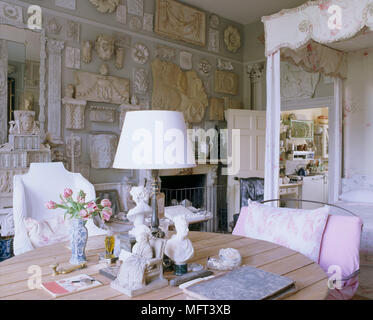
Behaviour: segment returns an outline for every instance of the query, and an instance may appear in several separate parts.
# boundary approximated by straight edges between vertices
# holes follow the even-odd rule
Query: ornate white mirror
[[[32,31],[25,26],[19,25],[15,26],[6,24],[0,24],[0,146],[8,141],[9,130],[12,131],[12,122],[18,119],[19,128],[16,128],[24,133],[29,133],[36,129],[34,121],[38,121],[38,126],[43,136],[45,117],[44,113],[45,107],[45,87],[44,83],[45,67],[45,39],[43,31]]]

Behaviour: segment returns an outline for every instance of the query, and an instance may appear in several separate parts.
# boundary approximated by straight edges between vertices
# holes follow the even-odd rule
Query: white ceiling
[[[371,48],[373,47],[373,32],[368,30],[366,31],[361,33],[350,39],[343,41],[330,44],[328,44],[329,47],[346,52],[350,52],[358,50],[366,49]]]
[[[269,15],[276,13],[283,9],[288,9],[296,7],[306,2],[305,0],[180,0],[183,2],[216,14],[223,17],[242,24],[244,25],[259,21],[262,16]]]

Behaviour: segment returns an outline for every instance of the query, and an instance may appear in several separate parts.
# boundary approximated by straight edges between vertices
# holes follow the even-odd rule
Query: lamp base
[[[159,179],[159,171],[157,170],[152,170],[152,208],[151,229],[151,234],[155,237],[159,238],[163,238],[165,237],[165,233],[159,228],[158,207],[157,196],[159,192],[158,177]]]

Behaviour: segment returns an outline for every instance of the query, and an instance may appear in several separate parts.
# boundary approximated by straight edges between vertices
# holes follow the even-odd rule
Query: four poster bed
[[[346,149],[344,153],[344,179],[342,179],[342,134],[344,134],[344,143],[351,133],[351,128],[346,127],[348,114],[343,113],[343,98],[351,94],[351,89],[355,83],[346,92],[346,82],[356,65],[349,62],[351,52],[369,48],[373,48],[373,0],[321,0],[310,1],[297,8],[282,11],[276,14],[262,18],[265,28],[265,53],[267,57],[267,113],[265,171],[265,181],[264,200],[276,199],[278,195],[279,183],[279,155],[281,98],[280,91],[280,60],[287,60],[311,72],[319,72],[334,79],[334,104],[329,110],[329,203],[344,206],[361,217],[364,224],[361,246],[361,253],[373,255],[373,178],[371,183],[366,182],[372,177],[366,177],[361,180],[365,183],[364,189],[372,190],[366,194],[366,199],[361,199],[362,193],[357,193],[359,201],[353,201],[354,197],[341,197],[346,191],[363,186],[357,184],[352,188],[350,181],[351,175],[346,166]],[[368,81],[360,81],[359,86],[366,86],[366,91],[373,87],[373,71],[369,72]],[[365,105],[367,109],[373,108],[373,94],[368,93],[370,104]],[[373,70],[373,59],[369,60],[371,65],[366,65],[360,72],[368,72],[364,69]],[[363,141],[356,141],[354,148],[363,147]],[[331,214],[344,214],[340,211],[336,212],[332,210]],[[361,60],[369,53],[363,52]],[[360,174],[365,172],[356,172],[359,168],[355,168],[355,172]],[[356,153],[355,157],[363,156]],[[307,199],[305,194],[302,198]]]

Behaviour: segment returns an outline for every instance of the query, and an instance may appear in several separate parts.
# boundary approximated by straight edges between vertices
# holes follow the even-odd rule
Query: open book
[[[283,298],[288,295],[296,292],[295,282],[291,279],[249,266],[243,266],[227,273],[192,284],[183,288],[184,293],[190,297],[195,299],[208,300],[262,300]]]
[[[91,277],[86,274],[80,274],[82,275],[77,275],[73,277],[54,281],[46,282],[42,282],[42,288],[44,289],[53,296],[57,297],[84,290],[91,288],[96,287],[102,284],[101,282]]]

